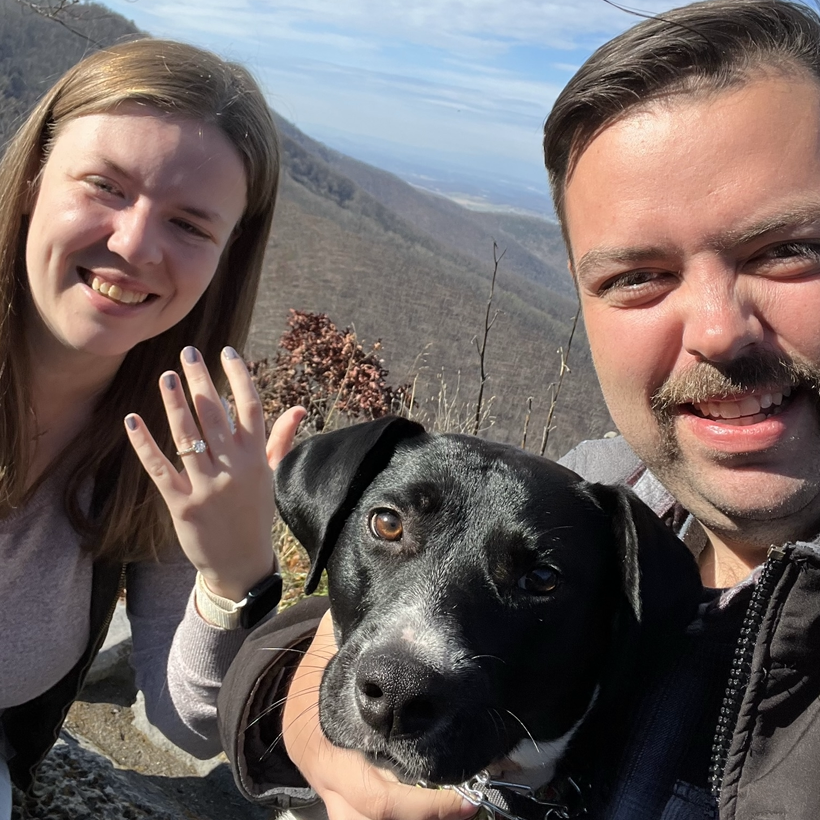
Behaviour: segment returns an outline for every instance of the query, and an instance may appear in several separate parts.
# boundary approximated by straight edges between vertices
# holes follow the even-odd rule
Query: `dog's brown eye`
[[[397,513],[391,510],[384,509],[375,511],[371,518],[371,529],[376,537],[389,541],[396,541],[400,539],[403,532],[403,528],[401,519]]]
[[[556,589],[558,585],[558,574],[553,570],[547,567],[537,567],[520,578],[518,582],[518,586],[525,591],[537,595],[542,595],[550,593]]]

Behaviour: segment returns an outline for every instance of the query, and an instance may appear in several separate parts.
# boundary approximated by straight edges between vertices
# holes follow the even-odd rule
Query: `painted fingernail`
[[[132,414],[125,417],[125,423],[128,429],[132,431],[136,430],[138,426],[138,422],[136,417]]]
[[[197,362],[198,358],[198,353],[196,349],[192,346],[188,346],[183,349],[183,356],[186,362],[190,364]]]
[[[231,346],[226,346],[223,350],[223,354],[226,359],[234,359],[239,358],[237,351]]]
[[[172,373],[168,373],[163,376],[163,382],[167,390],[174,390],[176,386],[177,382],[176,375]]]

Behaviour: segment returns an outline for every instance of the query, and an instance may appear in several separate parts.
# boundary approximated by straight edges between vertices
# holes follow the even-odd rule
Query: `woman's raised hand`
[[[237,417],[231,422],[199,352],[191,346],[182,350],[182,367],[197,417],[191,413],[179,376],[170,370],[160,378],[160,389],[172,435],[184,463],[181,471],[164,455],[141,419],[132,413],[125,420],[128,436],[140,460],[168,506],[181,547],[215,594],[239,602],[251,587],[272,572],[276,561],[271,542],[271,527],[275,511],[271,470],[290,449],[296,429],[305,412],[302,408],[291,408],[277,420],[266,446],[264,417],[261,402],[242,358],[231,348],[224,349],[221,361],[234,396]]]

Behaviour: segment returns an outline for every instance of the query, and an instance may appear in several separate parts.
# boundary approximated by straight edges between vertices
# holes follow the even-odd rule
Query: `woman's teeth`
[[[124,289],[118,285],[109,283],[96,276],[91,277],[90,285],[94,290],[103,294],[113,301],[124,304],[139,304],[147,299],[149,294],[136,292]]]
[[[781,411],[784,398],[788,398],[792,391],[792,387],[785,387],[780,391],[774,391],[762,394],[746,396],[740,399],[723,401],[717,400],[693,403],[693,407],[704,417],[731,423],[741,424],[756,423]]]

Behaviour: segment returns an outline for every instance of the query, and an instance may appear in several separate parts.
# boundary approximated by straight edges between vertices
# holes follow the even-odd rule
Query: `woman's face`
[[[60,130],[40,176],[39,187],[31,212],[26,247],[26,262],[31,298],[26,324],[28,345],[37,356],[78,352],[118,362],[138,343],[160,334],[180,321],[194,306],[210,282],[247,202],[244,165],[235,147],[217,127],[191,120],[173,118],[131,103],[111,113],[84,116],[69,122]]]

